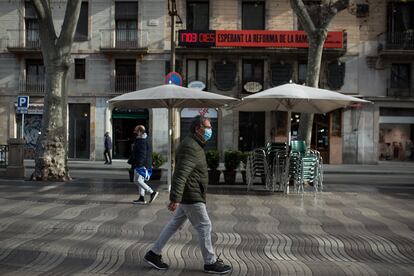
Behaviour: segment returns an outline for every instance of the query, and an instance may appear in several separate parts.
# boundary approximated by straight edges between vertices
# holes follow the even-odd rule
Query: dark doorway
[[[138,125],[144,125],[149,136],[150,134],[148,109],[133,109],[115,108],[112,113],[113,137],[113,158],[118,159],[128,159],[130,156],[133,144],[135,140],[135,135],[133,132],[134,128]]]
[[[90,151],[90,104],[69,104],[69,152],[68,154],[69,158],[85,159],[89,159]]]
[[[265,112],[239,112],[239,150],[244,151],[250,151],[256,148],[265,146]]]

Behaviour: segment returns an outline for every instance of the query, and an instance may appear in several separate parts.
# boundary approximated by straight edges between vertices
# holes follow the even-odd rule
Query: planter
[[[208,177],[209,177],[208,179],[209,185],[217,185],[219,184],[221,171],[217,170],[209,170],[208,173]]]
[[[151,180],[159,180],[161,179],[162,171],[160,168],[153,168],[152,171]]]
[[[235,185],[236,173],[236,171],[232,170],[234,171],[225,171],[227,170],[223,171],[225,182],[226,185]]]

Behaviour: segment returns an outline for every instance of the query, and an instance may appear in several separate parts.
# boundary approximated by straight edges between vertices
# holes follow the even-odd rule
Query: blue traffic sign
[[[23,114],[28,112],[29,104],[29,96],[18,96],[17,101],[17,113],[21,113]]]
[[[182,78],[180,74],[176,72],[171,72],[166,76],[166,79],[165,83],[168,84],[173,84],[177,85],[182,86],[183,82]]]

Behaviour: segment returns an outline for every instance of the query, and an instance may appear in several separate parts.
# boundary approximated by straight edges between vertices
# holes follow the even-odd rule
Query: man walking
[[[138,187],[140,195],[138,199],[133,201],[134,204],[146,204],[145,196],[145,192],[150,193],[150,198],[149,203],[156,199],[159,193],[153,190],[150,186],[145,183],[145,180],[149,180],[151,175],[152,159],[152,150],[151,145],[147,138],[147,134],[145,132],[145,128],[142,124],[135,127],[134,132],[136,135],[136,139],[133,147],[133,151],[131,157],[128,161],[132,166],[134,170],[134,182]]]
[[[233,269],[229,265],[225,265],[222,260],[216,257],[212,246],[211,235],[212,226],[206,208],[206,193],[208,182],[208,175],[207,166],[204,149],[205,143],[211,138],[212,134],[211,124],[209,119],[201,116],[196,116],[191,125],[191,135],[185,138],[178,148],[176,155],[176,167],[173,177],[168,208],[170,211],[175,212],[172,218],[162,230],[158,239],[153,246],[151,250],[147,252],[144,258],[146,262],[158,269],[163,270],[168,269],[169,265],[162,261],[161,252],[168,241],[172,236],[188,219],[194,228],[197,230],[199,238],[199,244],[204,261],[204,271],[210,273],[224,274],[229,272]]]
[[[112,164],[111,154],[112,146],[112,141],[110,135],[109,137],[109,132],[106,132],[104,136],[104,150],[105,164]]]

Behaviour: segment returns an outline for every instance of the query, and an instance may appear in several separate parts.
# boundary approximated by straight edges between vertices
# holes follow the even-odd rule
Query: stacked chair
[[[293,181],[294,185],[294,191],[299,193],[304,191],[304,183],[307,182],[313,185],[315,192],[322,191],[323,187],[323,173],[322,168],[323,160],[318,151],[314,150],[307,149],[304,141],[292,141],[291,146],[289,168],[289,179]],[[287,187],[284,192],[288,192]]]
[[[285,185],[287,181],[288,173],[288,167],[289,161],[288,148],[286,143],[278,143],[268,143],[265,148],[268,160],[269,168],[269,185],[268,189],[272,191],[283,191]]]
[[[323,187],[323,173],[322,169],[323,161],[319,152],[315,150],[307,149],[306,145],[304,141],[291,141],[290,149],[286,143],[269,143],[263,148],[259,148],[252,151],[247,158],[246,171],[247,189],[251,190],[256,177],[260,177],[267,190],[274,191],[282,191],[289,194],[289,182],[292,181],[294,185],[294,191],[300,193],[304,193],[304,183],[307,182],[314,186],[314,192],[322,191]]]
[[[252,151],[249,155],[247,159],[246,170],[246,176],[247,186],[248,190],[251,190],[256,177],[260,177],[268,189],[270,184],[269,185],[270,180],[269,175],[269,167],[266,152],[264,148],[259,148]]]

